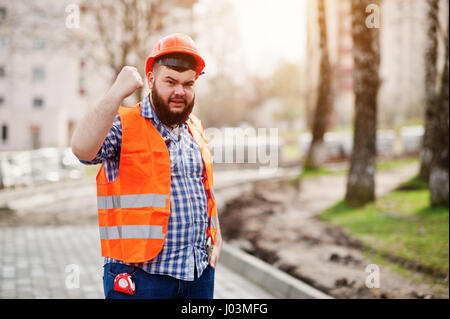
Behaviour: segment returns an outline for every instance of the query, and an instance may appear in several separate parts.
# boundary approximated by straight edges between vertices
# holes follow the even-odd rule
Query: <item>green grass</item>
[[[361,208],[352,208],[343,200],[321,213],[321,218],[341,226],[349,230],[350,234],[363,242],[367,250],[381,258],[385,257],[390,261],[394,260],[409,261],[416,265],[420,265],[428,272],[441,277],[449,272],[449,210],[445,207],[429,207],[429,192],[416,177],[401,186],[409,190],[396,190]]]
[[[317,170],[307,169],[303,170],[300,176],[301,178],[308,177],[314,177],[324,175],[333,175],[344,174],[348,171],[344,170],[334,171],[330,170],[325,167],[324,167]]]
[[[414,157],[415,158],[405,158],[386,160],[381,160],[377,161],[376,166],[376,171],[390,170],[406,165],[419,162],[419,159]],[[306,177],[313,177],[325,175],[341,175],[348,174],[348,169],[337,170],[333,170],[327,169],[325,164],[325,166],[317,170],[311,170],[309,169],[302,171],[298,179]]]
[[[424,190],[428,189],[428,185],[427,182],[422,179],[417,175],[409,180],[401,184],[398,188],[398,190],[404,190],[402,191],[413,190],[420,190],[420,189]]]
[[[401,166],[419,162],[419,159],[416,157],[412,157],[410,158],[403,158],[388,160],[383,160],[377,161],[376,165],[376,169],[380,171],[381,170],[387,170],[394,169]]]

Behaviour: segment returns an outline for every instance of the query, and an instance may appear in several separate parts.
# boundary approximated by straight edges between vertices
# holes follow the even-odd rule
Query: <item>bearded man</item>
[[[159,39],[146,62],[146,77],[150,91],[146,98],[133,107],[119,106],[124,99],[143,87],[142,79],[134,66],[125,66],[118,75],[114,83],[96,108],[87,113],[79,123],[72,137],[72,151],[83,164],[102,164],[96,179],[97,183],[99,229],[102,255],[105,259],[103,283],[106,298],[197,298],[212,299],[214,289],[214,272],[222,247],[222,241],[214,197],[211,155],[201,122],[192,113],[195,100],[195,83],[205,65],[193,41],[188,35],[178,33]]]

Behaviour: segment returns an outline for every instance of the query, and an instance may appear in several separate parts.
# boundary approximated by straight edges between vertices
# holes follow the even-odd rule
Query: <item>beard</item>
[[[195,102],[195,94],[192,100],[188,105],[185,98],[184,101],[185,106],[182,112],[178,113],[175,113],[171,111],[169,106],[170,100],[166,103],[160,95],[157,89],[155,83],[151,92],[151,96],[155,112],[161,122],[167,126],[171,127],[182,123],[186,121],[191,113],[193,109]]]

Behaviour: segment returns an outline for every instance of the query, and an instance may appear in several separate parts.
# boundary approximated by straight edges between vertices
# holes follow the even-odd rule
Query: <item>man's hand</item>
[[[221,247],[219,247],[216,245],[214,245],[212,253],[209,260],[209,264],[211,268],[215,269],[216,266],[220,255],[221,249]]]
[[[218,241],[216,237],[216,242],[213,248],[211,255],[209,259],[209,264],[211,268],[215,269],[216,266],[221,252],[222,246],[222,242],[221,237]]]
[[[109,92],[115,96],[121,101],[132,94],[137,90],[143,87],[143,81],[136,68],[131,66],[124,66],[118,75],[116,79]]]
[[[129,66],[125,66],[118,75],[114,83],[100,102],[98,106],[86,113],[78,125],[72,137],[72,151],[79,159],[89,161],[95,157],[111,127],[116,116],[120,105],[124,99],[133,93],[138,89],[143,87],[143,81],[136,68]]]

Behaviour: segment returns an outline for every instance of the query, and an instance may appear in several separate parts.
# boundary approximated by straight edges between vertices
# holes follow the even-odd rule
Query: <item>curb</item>
[[[243,251],[224,242],[220,257],[220,262],[229,268],[245,277],[249,280],[254,282],[277,297],[287,299],[334,299],[334,298],[308,285],[294,277],[251,255]]]

